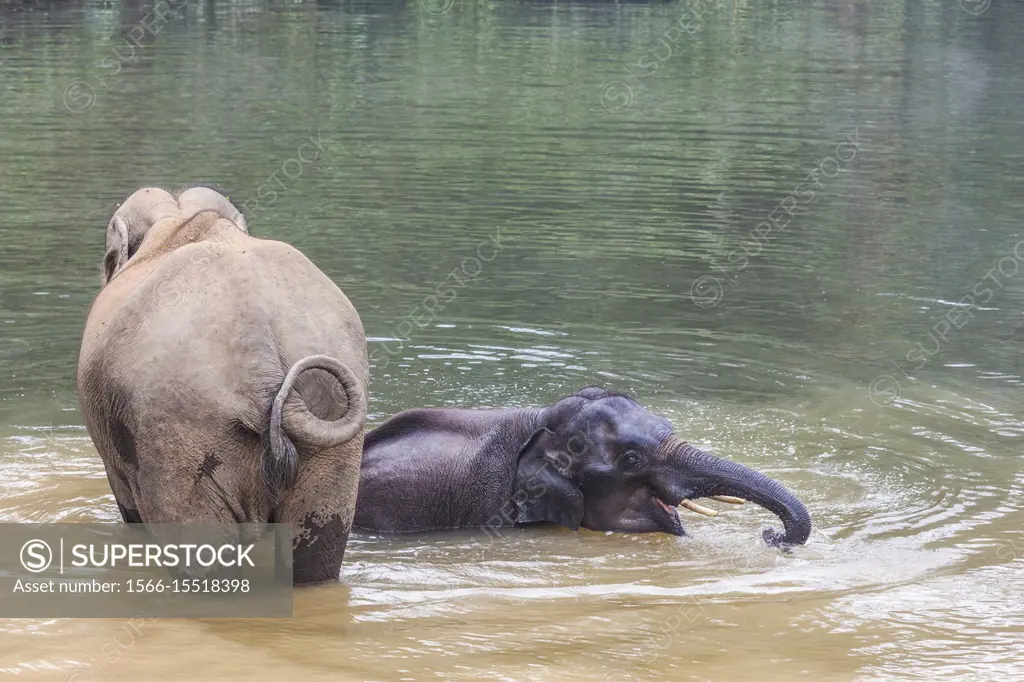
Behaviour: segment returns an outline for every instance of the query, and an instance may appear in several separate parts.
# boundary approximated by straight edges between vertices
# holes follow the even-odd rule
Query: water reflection
[[[712,519],[685,515],[689,538],[614,535],[552,528],[352,538],[341,585],[299,593],[292,622],[148,622],[128,648],[105,649],[125,625],[98,621],[4,621],[0,670],[29,679],[144,679],[150,676],[269,679],[767,679],[1018,678],[1024,676],[1019,649],[1024,476],[1019,464],[1022,285],[1016,272],[974,289],[1020,242],[1019,139],[1014,128],[1024,87],[1023,10],[1017,3],[722,3],[650,73],[634,66],[690,8],[679,3],[193,2],[131,52],[123,40],[154,4],[44,3],[0,7],[0,159],[0,521],[116,521],[119,515],[75,404],[74,380],[79,334],[98,282],[103,228],[115,203],[140,185],[210,180],[259,209],[256,233],[293,242],[337,282],[359,308],[374,354],[371,421],[413,406],[508,407],[548,404],[586,385],[601,384],[634,396],[696,445],[768,473],[798,493],[815,515],[811,542],[786,556],[757,540],[771,515],[749,504]],[[260,188],[313,135],[326,149],[270,202]],[[972,319],[947,331],[937,354],[906,357],[918,344],[933,349],[936,323],[969,308]],[[787,200],[815,168],[814,199],[785,221]],[[695,305],[692,283],[707,275],[722,281],[715,305]],[[628,108],[619,92],[604,89],[619,79],[634,89]],[[859,136],[855,157],[835,147],[853,131]]]

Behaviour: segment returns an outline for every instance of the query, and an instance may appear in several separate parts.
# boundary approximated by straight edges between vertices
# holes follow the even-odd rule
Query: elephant
[[[676,507],[682,505],[698,512],[716,514],[692,500],[709,496],[732,504],[749,500],[780,516],[785,532],[767,528],[762,535],[770,545],[787,547],[806,543],[812,525],[807,507],[780,483],[741,464],[714,457],[677,438],[668,420],[652,413],[628,396],[591,386],[543,408],[481,409],[420,408],[404,411],[386,420],[366,435],[354,524],[358,529],[387,533],[479,527],[491,528],[540,522],[558,523],[569,528],[633,533],[660,532],[678,536],[686,535]]]
[[[149,186],[133,193],[115,212],[107,227],[102,286],[88,313],[79,356],[76,385],[88,431],[98,451],[123,520],[129,523],[290,524],[293,530],[292,580],[298,585],[337,581],[353,518],[367,410],[369,370],[364,330],[356,309],[342,291],[298,250],[284,243],[250,236],[244,217],[224,195],[210,187],[193,187],[175,194]]]

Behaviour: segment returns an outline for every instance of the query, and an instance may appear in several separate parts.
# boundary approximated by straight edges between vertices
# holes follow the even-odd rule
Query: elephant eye
[[[620,465],[623,470],[629,472],[633,472],[639,469],[643,463],[643,459],[641,454],[633,450],[628,450],[620,457]]]

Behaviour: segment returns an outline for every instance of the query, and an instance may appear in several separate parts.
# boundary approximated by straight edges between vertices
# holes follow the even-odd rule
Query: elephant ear
[[[580,489],[573,484],[566,471],[560,469],[558,464],[569,465],[568,454],[562,453],[561,459],[547,447],[549,430],[542,428],[533,434],[521,450],[518,458],[516,499],[520,501],[520,522],[554,522],[577,531],[584,516],[584,498]]]
[[[114,215],[107,233],[107,248],[104,258],[104,284],[108,283],[119,270],[123,268],[129,257],[129,241],[127,220],[122,216]]]

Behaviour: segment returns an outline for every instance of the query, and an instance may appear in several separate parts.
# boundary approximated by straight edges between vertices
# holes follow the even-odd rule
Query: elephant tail
[[[298,472],[299,459],[297,447],[328,448],[344,444],[359,434],[365,425],[367,410],[366,394],[358,378],[343,362],[327,356],[318,355],[304,358],[293,365],[284,380],[272,404],[267,427],[264,433],[264,446],[261,465],[264,479],[274,499],[294,485]],[[345,415],[334,421],[326,421],[313,414],[299,396],[293,392],[294,384],[302,373],[314,369],[321,370],[333,376],[336,380],[331,389],[331,403],[346,405]]]

